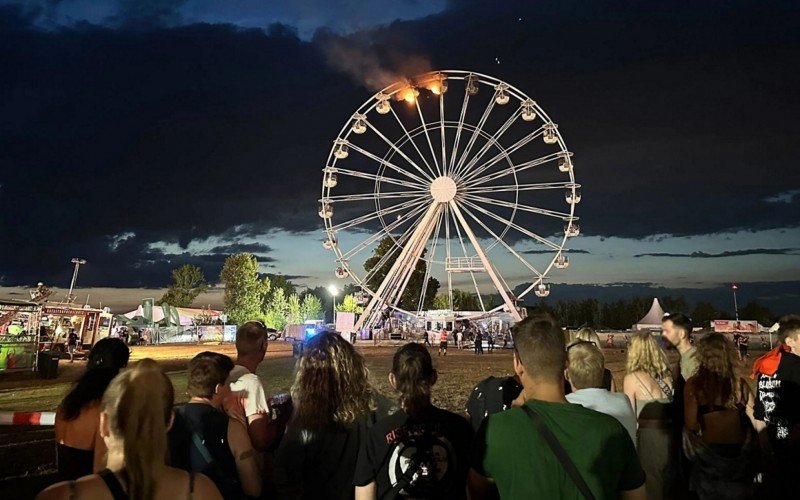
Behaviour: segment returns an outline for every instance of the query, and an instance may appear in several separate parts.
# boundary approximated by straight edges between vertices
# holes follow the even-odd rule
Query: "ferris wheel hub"
[[[455,181],[451,178],[447,176],[440,176],[432,181],[430,188],[431,195],[436,202],[441,203],[447,203],[455,198],[457,191],[457,187]]]

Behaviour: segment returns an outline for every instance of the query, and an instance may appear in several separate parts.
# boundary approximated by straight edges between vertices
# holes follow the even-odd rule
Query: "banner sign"
[[[27,342],[0,342],[0,372],[18,370],[31,370],[34,365],[35,358],[37,354],[37,343],[32,341]]]
[[[759,325],[757,321],[751,320],[714,320],[713,325],[714,331],[720,333],[759,333]]]
[[[87,315],[96,311],[73,308],[52,307],[46,306],[42,310],[43,314],[50,315]]]

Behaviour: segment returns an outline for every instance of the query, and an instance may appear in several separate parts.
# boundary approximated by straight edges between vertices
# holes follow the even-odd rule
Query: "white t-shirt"
[[[229,380],[231,390],[240,400],[246,417],[261,413],[270,413],[269,408],[264,387],[261,380],[256,374],[252,373],[245,367],[237,364],[230,373],[228,380]]]
[[[589,388],[578,390],[567,395],[566,398],[570,403],[577,404],[596,411],[607,414],[615,418],[623,425],[630,435],[635,446],[637,442],[636,435],[636,417],[631,406],[629,399],[625,394],[621,393],[611,392],[602,388]]]

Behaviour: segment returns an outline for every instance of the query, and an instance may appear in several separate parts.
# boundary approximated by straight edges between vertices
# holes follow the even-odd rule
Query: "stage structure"
[[[572,157],[556,124],[535,101],[513,86],[490,76],[459,70],[442,70],[396,82],[369,98],[347,121],[334,141],[323,174],[319,214],[325,225],[324,247],[336,254],[336,277],[353,279],[364,291],[368,302],[355,328],[371,328],[387,310],[397,310],[421,319],[431,298],[426,296],[430,279],[438,279],[452,309],[454,287],[467,288],[478,296],[483,314],[507,310],[515,320],[521,319],[516,303],[532,292],[542,298],[551,292],[546,278],[553,268],[564,269],[569,265],[566,245],[569,238],[580,234],[575,209],[581,198],[580,185],[576,183]],[[388,238],[390,246],[366,273],[361,271],[365,260]],[[416,279],[419,295],[411,300],[404,293]],[[486,306],[483,298],[493,295],[502,303],[494,308]]]

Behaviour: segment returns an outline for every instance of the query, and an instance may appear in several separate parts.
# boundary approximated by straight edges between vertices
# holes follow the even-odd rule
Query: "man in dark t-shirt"
[[[773,462],[767,471],[769,481],[776,490],[791,496],[796,494],[795,476],[797,467],[800,462],[800,354],[800,316],[781,318],[778,336],[781,344],[754,362],[752,377],[757,378],[757,394],[754,411],[756,427],[759,432],[763,448],[767,450],[767,457]]]
[[[355,471],[354,482],[355,486],[365,486],[375,481],[377,498],[386,499],[405,498],[428,499],[466,499],[465,487],[473,430],[464,418],[431,405],[418,419],[411,419],[403,409],[378,421],[369,431],[361,446]]]

